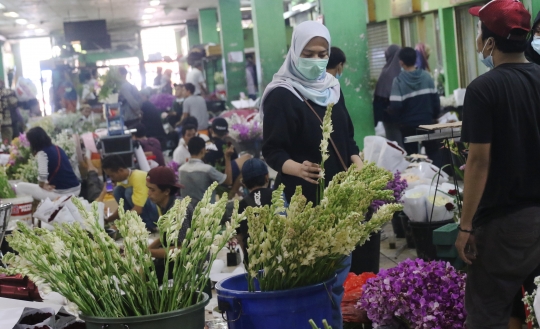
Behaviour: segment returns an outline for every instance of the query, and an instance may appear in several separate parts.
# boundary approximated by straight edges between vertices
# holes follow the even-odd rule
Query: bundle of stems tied
[[[21,224],[8,242],[19,254],[7,254],[2,261],[9,265],[8,272],[26,275],[40,286],[43,292],[57,291],[77,306],[84,315],[104,317],[119,317],[149,315],[177,310],[193,305],[202,300],[201,292],[207,283],[211,264],[217,254],[234,234],[238,222],[237,203],[230,223],[223,230],[220,222],[226,208],[227,198],[223,198],[215,204],[210,203],[212,193],[218,184],[214,184],[205,194],[203,199],[195,209],[191,226],[187,231],[185,239],[179,244],[178,237],[190,203],[189,197],[176,202],[172,209],[159,219],[157,224],[162,235],[161,241],[166,251],[164,284],[159,286],[154,263],[148,249],[149,234],[143,222],[135,212],[124,212],[122,202],[119,206],[120,218],[116,223],[119,231],[124,238],[124,254],[118,246],[98,224],[97,204],[93,205],[92,212],[88,213],[76,199],[72,199],[84,218],[84,228],[79,224],[55,226],[53,231],[36,228],[32,230]],[[167,276],[172,265],[172,277]]]
[[[256,291],[256,279],[261,291],[283,290],[320,283],[330,279],[341,266],[343,259],[351,253],[357,246],[365,243],[372,233],[376,232],[393,217],[394,213],[402,209],[401,204],[385,204],[374,214],[369,222],[364,219],[373,200],[394,200],[393,190],[386,190],[387,183],[394,178],[391,172],[376,166],[372,163],[367,163],[360,171],[354,164],[348,171],[337,174],[325,189],[318,193],[321,197],[320,204],[315,206],[303,196],[301,186],[297,188],[288,208],[284,208],[283,185],[273,193],[272,205],[258,208],[248,208],[243,215],[247,217],[250,237],[248,242],[249,264],[249,291]],[[328,139],[332,131],[331,118],[331,106],[329,106],[323,124],[323,138],[321,148],[323,163],[328,157]],[[324,181],[320,182],[324,188]]]

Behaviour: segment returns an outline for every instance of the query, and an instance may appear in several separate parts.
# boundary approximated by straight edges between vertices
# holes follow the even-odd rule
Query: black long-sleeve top
[[[309,200],[316,203],[317,185],[308,182],[301,178],[282,173],[283,164],[289,159],[299,163],[307,161],[320,164],[321,160],[320,145],[322,138],[321,122],[319,120],[307,105],[290,91],[279,86],[264,99],[264,120],[263,143],[262,151],[264,158],[271,168],[282,174],[282,182],[285,186],[285,194],[288,202],[294,194],[297,185],[302,185],[303,195]],[[354,129],[342,93],[340,99],[333,109],[332,118],[334,131],[331,135],[346,165],[351,166],[351,155],[359,155],[359,149],[354,139]],[[334,149],[329,142],[329,158],[325,163],[325,173],[326,185],[338,173],[344,170]],[[310,101],[310,103],[321,119],[325,117],[326,107],[320,106]]]

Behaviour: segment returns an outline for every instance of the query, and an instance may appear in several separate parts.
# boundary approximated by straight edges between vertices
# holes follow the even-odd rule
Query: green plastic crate
[[[458,235],[458,223],[451,223],[437,229],[433,231],[433,244],[437,246],[447,246],[454,245]]]

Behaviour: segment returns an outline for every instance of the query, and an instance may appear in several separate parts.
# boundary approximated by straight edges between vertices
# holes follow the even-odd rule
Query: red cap
[[[176,182],[177,180],[176,176],[174,172],[171,168],[160,166],[162,167],[157,167],[150,170],[147,175],[147,181],[152,184],[161,185],[166,185],[175,187],[180,188],[184,188],[184,186]]]
[[[498,36],[511,40],[525,40],[527,36],[527,32],[531,31],[531,15],[520,1],[516,0],[492,0],[483,7],[479,6],[470,8],[469,12],[471,15],[479,17],[481,21],[485,24],[488,29]],[[524,33],[512,34],[516,30],[520,30],[526,32]]]

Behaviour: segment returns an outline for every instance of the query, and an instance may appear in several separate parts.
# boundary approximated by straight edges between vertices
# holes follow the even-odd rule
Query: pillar
[[[445,92],[446,96],[451,95],[455,89],[459,88],[459,72],[457,52],[456,31],[454,13],[454,8],[446,8],[444,9],[439,9],[440,31],[440,35],[445,81]]]
[[[530,11],[531,11],[532,20],[534,23],[534,21],[536,17],[540,11],[540,0],[531,0],[531,7]]]
[[[324,21],[332,36],[332,45],[341,48],[347,57],[347,63],[345,67],[343,76],[340,81],[342,90],[355,130],[355,139],[358,145],[362,150],[364,137],[374,134],[374,123],[372,103],[372,97],[370,93],[370,81],[367,38],[367,9],[365,1],[351,0],[320,0]]]
[[[189,49],[190,49],[196,45],[200,44],[199,28],[198,23],[197,21],[193,20],[187,22],[187,28],[188,40],[189,46],[188,44]]]
[[[4,80],[5,81],[5,85],[7,88],[11,88],[11,85],[10,87],[8,81],[6,78],[4,66],[3,53],[3,48],[4,42],[0,42],[0,80]]]
[[[219,0],[219,6],[218,10],[221,29],[220,33],[221,41],[223,64],[223,72],[224,72],[228,101],[239,99],[240,92],[247,93],[246,84],[244,50],[244,42],[242,26],[241,22],[242,18],[240,8],[240,0]]]
[[[208,8],[204,9],[199,9],[199,17],[198,24],[199,22],[200,42],[202,44],[211,43],[216,44],[220,43],[219,35],[217,31],[217,12],[216,8]]]
[[[256,52],[257,74],[259,90],[260,96],[265,88],[272,80],[273,76],[280,68],[283,62],[287,52],[287,44],[285,28],[285,23],[283,17],[283,3],[280,1],[256,0],[252,0],[252,16],[254,24],[254,40]]]
[[[400,19],[388,19],[387,22],[389,41],[390,46],[391,45],[393,44],[397,45],[401,47],[402,45],[401,24]]]

